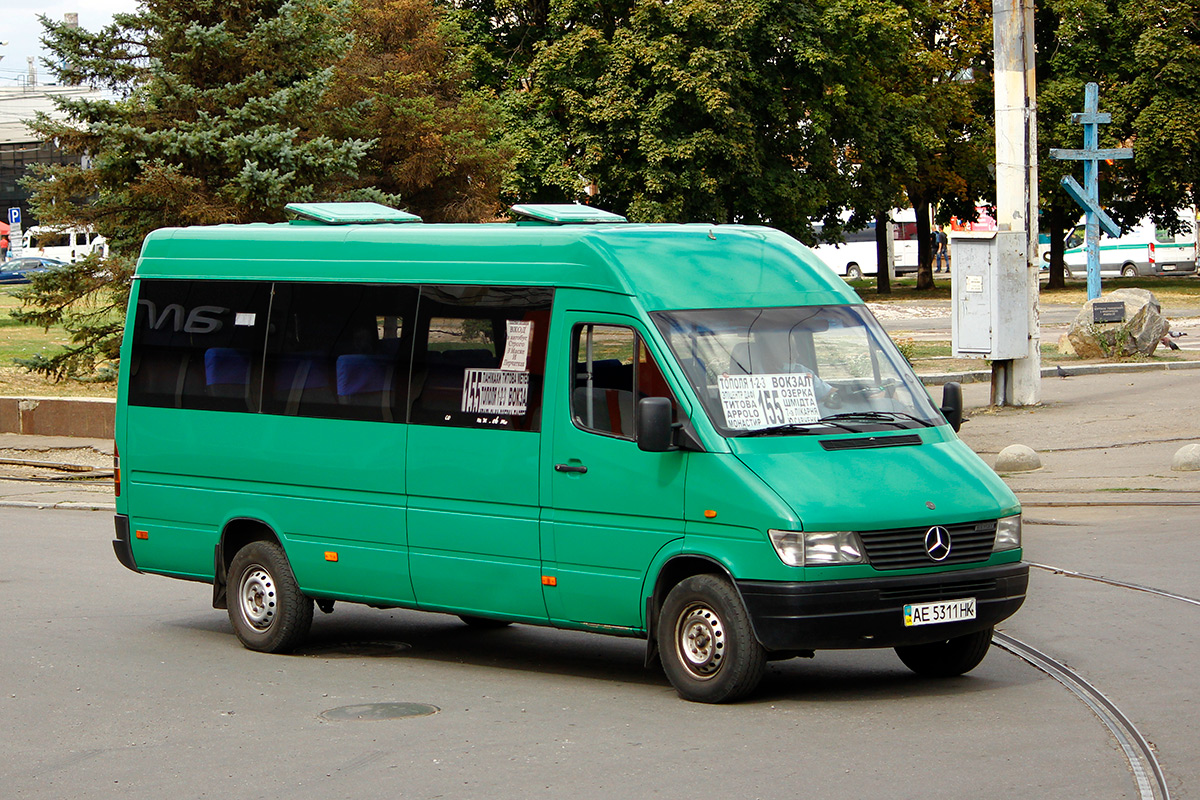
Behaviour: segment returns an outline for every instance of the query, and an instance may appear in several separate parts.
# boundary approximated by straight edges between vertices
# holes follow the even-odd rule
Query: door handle
[[[563,464],[556,464],[554,467],[555,471],[566,473],[573,473],[584,474],[588,471],[586,466],[581,465]]]

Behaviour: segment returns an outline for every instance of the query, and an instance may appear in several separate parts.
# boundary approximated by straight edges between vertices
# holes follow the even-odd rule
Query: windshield
[[[945,423],[920,382],[866,306],[806,306],[756,309],[722,309],[658,312],[651,314],[716,428],[725,435],[797,435],[838,431],[873,431],[926,427]]]

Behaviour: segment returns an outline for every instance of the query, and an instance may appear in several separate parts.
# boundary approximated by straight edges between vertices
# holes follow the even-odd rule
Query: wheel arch
[[[687,578],[702,574],[713,574],[725,578],[740,596],[740,592],[732,575],[726,567],[718,561],[708,556],[693,554],[678,554],[667,560],[660,569],[655,579],[653,589],[646,601],[646,621],[647,645],[645,662],[647,667],[652,665],[658,654],[656,630],[663,602],[671,589]]]
[[[219,609],[227,609],[227,581],[228,571],[234,556],[241,548],[254,541],[272,541],[283,547],[282,541],[273,528],[263,520],[251,517],[234,517],[224,525],[214,556],[213,607]]]

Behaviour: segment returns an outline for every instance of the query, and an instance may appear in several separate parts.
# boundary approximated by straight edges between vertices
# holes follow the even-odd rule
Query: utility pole
[[[1028,308],[1028,352],[1026,357],[992,361],[992,401],[994,405],[1033,405],[1040,401],[1040,341],[1038,287],[1038,216],[1035,62],[1034,57],[1034,0],[992,0],[995,67],[995,88],[997,219],[998,232],[1012,232],[1005,238],[1015,246],[1000,248],[999,258],[1022,260],[1026,279],[1023,292]]]

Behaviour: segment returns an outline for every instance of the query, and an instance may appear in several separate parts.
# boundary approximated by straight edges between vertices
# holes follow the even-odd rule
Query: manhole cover
[[[385,702],[338,707],[325,711],[320,715],[323,719],[338,721],[366,721],[395,719],[426,716],[437,713],[440,709],[432,705],[420,703],[394,702]]]
[[[376,657],[382,657],[394,655],[412,649],[409,644],[398,642],[343,642],[339,643],[321,644],[299,648],[294,652],[298,655],[331,658]]]

